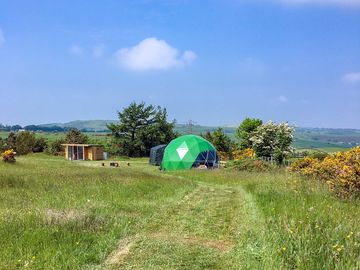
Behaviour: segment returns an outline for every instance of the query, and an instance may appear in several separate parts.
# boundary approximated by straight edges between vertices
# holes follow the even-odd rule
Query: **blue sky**
[[[264,120],[284,121],[301,126],[324,127],[360,128],[360,0],[202,0],[82,1],[0,1],[0,96],[1,104],[0,123],[15,124],[34,124],[92,119],[116,119],[116,112],[133,101],[142,101],[166,107],[171,118],[182,124],[190,119],[203,125],[237,125],[245,116],[258,117]]]

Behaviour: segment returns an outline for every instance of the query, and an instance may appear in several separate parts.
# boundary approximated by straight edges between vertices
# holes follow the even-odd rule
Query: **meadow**
[[[83,161],[69,162],[60,157],[55,157],[42,154],[33,154],[17,158],[16,164],[0,163],[0,269],[358,269],[360,265],[360,202],[353,200],[339,200],[321,182],[302,179],[283,170],[262,173],[240,172],[229,169],[204,171],[198,170],[164,173],[147,164],[147,159],[118,160],[119,168],[102,167],[100,162]]]

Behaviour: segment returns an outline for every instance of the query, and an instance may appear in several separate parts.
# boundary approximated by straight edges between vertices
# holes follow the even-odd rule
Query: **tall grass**
[[[146,164],[146,160],[130,160],[130,166],[126,165],[128,161],[120,161],[120,168],[102,168],[99,162],[69,162],[59,158],[38,154],[19,158],[16,164],[0,164],[0,269],[358,269],[360,258],[360,202],[352,200],[343,201],[336,198],[321,184],[292,176],[281,170],[268,173],[251,173],[226,170],[200,171],[196,170],[180,172],[162,173]]]
[[[135,233],[138,227],[156,211],[158,205],[168,204],[181,198],[184,194],[192,189],[193,184],[181,179],[162,177],[130,167],[115,169],[103,169],[80,166],[76,163],[67,162],[62,159],[43,155],[32,155],[19,158],[17,163],[13,165],[0,163],[0,247],[0,269],[18,269],[26,266],[32,269],[79,269],[84,266],[101,264],[112,250],[116,248],[117,241],[126,235]]]

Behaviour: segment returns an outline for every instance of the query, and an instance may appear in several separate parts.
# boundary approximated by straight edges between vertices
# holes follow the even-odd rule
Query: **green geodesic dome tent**
[[[205,165],[209,168],[217,167],[219,159],[214,146],[209,142],[205,139],[199,136],[193,135],[186,135],[177,138],[170,142],[166,148],[164,154],[161,166],[161,170],[175,170],[190,169],[194,167],[198,167],[200,165]]]

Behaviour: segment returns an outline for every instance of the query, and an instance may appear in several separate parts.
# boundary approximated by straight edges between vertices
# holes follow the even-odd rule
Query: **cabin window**
[[[68,146],[68,159],[71,160],[84,160],[84,147],[82,146]]]
[[[76,147],[78,148],[78,159],[80,160],[84,160],[84,158],[83,147],[81,146]]]

